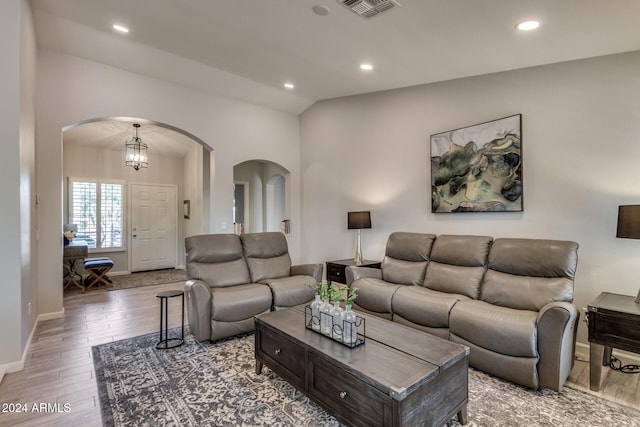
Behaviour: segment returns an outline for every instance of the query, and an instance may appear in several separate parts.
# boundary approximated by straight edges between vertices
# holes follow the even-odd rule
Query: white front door
[[[177,255],[177,199],[176,186],[135,184],[131,184],[131,227],[130,231],[131,265],[131,272],[170,268],[175,268]]]

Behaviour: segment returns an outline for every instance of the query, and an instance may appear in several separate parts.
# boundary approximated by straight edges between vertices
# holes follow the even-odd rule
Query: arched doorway
[[[178,267],[184,265],[184,237],[204,232],[208,224],[210,205],[209,200],[211,167],[210,162],[212,149],[203,141],[188,132],[167,124],[144,119],[128,117],[108,117],[86,120],[63,128],[63,175],[65,182],[63,193],[63,224],[71,223],[73,200],[72,183],[77,182],[97,183],[99,190],[101,185],[120,185],[122,189],[121,202],[122,217],[120,222],[122,241],[114,247],[100,248],[95,245],[90,251],[90,256],[108,255],[115,262],[113,273],[124,273],[139,270],[173,266]],[[140,255],[143,245],[139,245],[139,233],[134,212],[137,205],[134,199],[141,194],[140,189],[167,189],[170,196],[161,202],[175,220],[170,225],[167,253],[173,258],[167,262],[143,264],[137,261],[145,257]],[[136,170],[125,165],[124,145],[134,134],[133,123],[141,124],[137,134],[148,147],[149,168]],[[189,200],[190,216],[183,215],[183,203]]]
[[[287,188],[290,172],[282,166],[274,162],[262,160],[249,160],[233,166],[234,182],[234,208],[233,217],[237,232],[242,224],[242,232],[282,231],[282,222],[289,219]]]

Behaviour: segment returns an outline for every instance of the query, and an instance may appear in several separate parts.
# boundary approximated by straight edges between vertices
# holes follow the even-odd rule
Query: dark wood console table
[[[598,391],[600,387],[601,370],[602,366],[609,366],[611,359],[611,353],[613,348],[640,353],[640,304],[635,302],[635,297],[604,292],[588,305],[588,327],[590,347],[590,390]]]
[[[328,283],[335,282],[346,284],[346,274],[345,276],[346,267],[351,266],[356,266],[355,259],[346,259],[342,260],[326,261],[326,274]],[[361,267],[380,268],[382,262],[378,261],[366,260],[357,266]]]

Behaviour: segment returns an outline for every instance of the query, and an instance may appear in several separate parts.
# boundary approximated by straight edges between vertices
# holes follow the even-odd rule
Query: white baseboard
[[[62,310],[58,312],[45,313],[38,315],[36,322],[36,326],[40,321],[55,319],[64,317],[64,308],[62,308]],[[35,330],[35,325],[34,328]]]
[[[132,273],[129,271],[114,271],[116,272],[110,271],[108,274],[108,276],[117,276],[128,275]]]
[[[62,310],[58,312],[46,313],[38,315],[35,321],[26,344],[22,355],[21,360],[13,362],[8,363],[0,366],[0,384],[6,374],[20,371],[24,369],[26,358],[36,329],[40,321],[55,319],[63,317],[64,313],[64,307]]]

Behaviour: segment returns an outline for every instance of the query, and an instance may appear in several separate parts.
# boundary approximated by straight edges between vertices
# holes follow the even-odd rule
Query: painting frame
[[[520,212],[524,211],[523,194],[522,127],[522,113],[430,135],[431,193],[431,213],[488,212]]]

